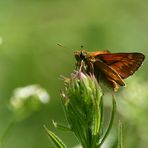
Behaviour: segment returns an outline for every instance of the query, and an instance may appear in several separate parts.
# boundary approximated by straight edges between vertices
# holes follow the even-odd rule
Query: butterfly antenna
[[[58,46],[65,48],[61,43],[57,43]]]
[[[60,43],[57,43],[57,45],[67,50],[71,49],[67,47],[66,47]],[[72,50],[74,51],[73,48]]]

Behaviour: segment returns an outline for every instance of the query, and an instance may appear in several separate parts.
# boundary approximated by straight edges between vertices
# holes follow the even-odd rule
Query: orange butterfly
[[[114,90],[115,91],[117,91],[119,87],[120,86],[124,86],[125,84],[123,80],[133,74],[141,65],[145,58],[145,56],[141,53],[112,53],[106,50],[102,51],[92,52],[88,52],[85,50],[75,51],[74,54],[77,62],[76,64],[76,68],[80,69],[88,74],[94,74],[98,82],[102,79],[103,79],[108,82]]]

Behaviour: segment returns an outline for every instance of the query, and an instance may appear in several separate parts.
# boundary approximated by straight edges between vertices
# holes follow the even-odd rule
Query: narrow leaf
[[[94,128],[93,131],[93,135],[97,135],[99,131],[100,127],[100,112],[98,107],[96,103],[96,106],[93,107],[95,107],[94,112],[94,126],[93,124]]]
[[[52,119],[53,126],[58,129],[65,131],[71,131],[71,128],[67,126],[62,125],[58,123],[53,120]]]
[[[101,97],[100,106],[100,128],[99,135],[102,136],[103,134],[103,123],[104,119],[103,121],[104,117],[104,108],[103,97]]]
[[[48,136],[56,146],[58,148],[67,148],[67,146],[63,143],[61,139],[54,134],[54,133],[47,129],[47,128],[44,124],[44,128],[46,131]]]
[[[113,95],[112,104],[113,106],[110,120],[109,125],[101,141],[98,146],[100,147],[103,143],[108,135],[111,129],[114,119],[116,108],[116,104],[114,96]]]
[[[123,148],[123,137],[122,128],[122,124],[120,120],[119,123],[119,127],[118,140],[118,148]]]

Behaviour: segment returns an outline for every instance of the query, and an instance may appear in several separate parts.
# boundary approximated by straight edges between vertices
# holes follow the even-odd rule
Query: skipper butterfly
[[[123,80],[124,79],[125,79],[131,75],[136,71],[138,70],[145,58],[144,54],[135,52],[131,53],[111,53],[110,51],[104,50],[105,51],[88,52],[85,50],[82,50],[74,52],[75,57],[77,62],[76,63],[76,69],[79,69],[88,74],[91,75],[93,74],[96,78],[99,83],[101,79],[103,79],[115,90],[113,91],[117,91],[119,87],[120,86],[124,86],[125,84]]]

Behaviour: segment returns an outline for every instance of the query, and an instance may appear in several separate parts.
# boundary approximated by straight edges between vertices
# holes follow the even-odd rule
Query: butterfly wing
[[[102,62],[106,63],[106,64],[117,72],[121,77],[122,78],[124,79],[128,77],[134,73],[141,65],[144,60],[145,56],[141,53],[112,53],[108,54],[101,54],[96,56],[96,60],[98,57]]]
[[[110,67],[105,63],[99,60],[98,59],[95,63],[94,61],[94,69],[95,75],[98,75],[100,71],[104,76],[105,78],[106,76],[106,79],[110,80],[108,81],[112,80],[118,83],[119,85],[124,86],[125,85],[122,79],[118,73],[113,69]]]
[[[97,57],[99,55],[106,54],[110,54],[111,52],[107,50],[100,50],[102,51],[89,52],[88,51],[89,56],[93,57]]]

